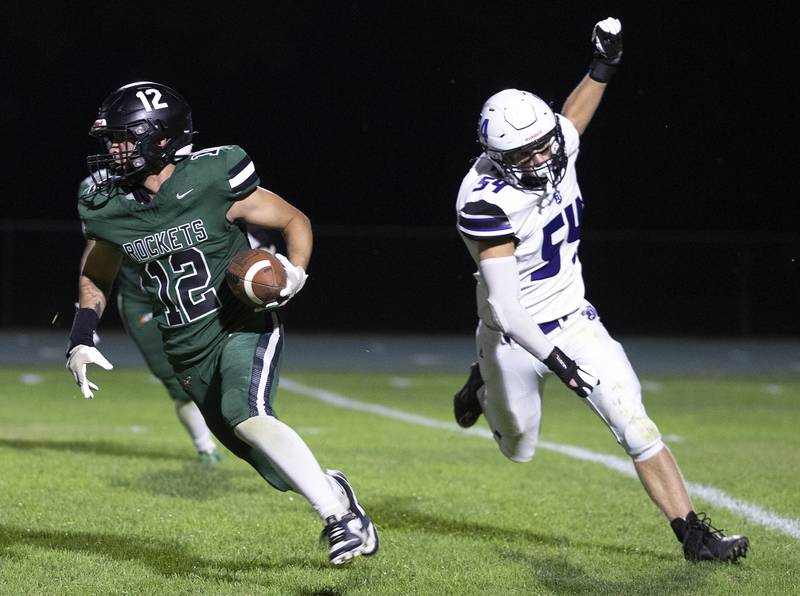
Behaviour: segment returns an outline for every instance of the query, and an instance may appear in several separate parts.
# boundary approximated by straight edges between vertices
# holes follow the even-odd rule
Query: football
[[[236,254],[229,265],[226,274],[226,280],[231,290],[238,299],[250,306],[261,306],[279,299],[280,291],[286,287],[286,272],[281,262],[270,252],[260,249],[247,249]]]

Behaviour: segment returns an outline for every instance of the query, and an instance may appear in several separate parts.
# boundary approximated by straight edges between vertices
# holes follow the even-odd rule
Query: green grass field
[[[93,401],[82,399],[65,369],[0,369],[0,594],[458,594],[791,594],[800,586],[800,538],[698,498],[696,508],[711,513],[714,524],[751,537],[751,555],[737,565],[691,564],[683,561],[677,541],[636,480],[596,464],[542,448],[528,465],[513,464],[502,457],[492,440],[443,428],[433,428],[334,406],[282,389],[276,402],[279,415],[305,438],[324,466],[345,470],[380,530],[381,553],[338,570],[329,567],[317,540],[321,525],[302,497],[272,490],[247,465],[230,455],[216,468],[201,467],[163,389],[143,370],[93,371],[90,377],[102,387]],[[796,532],[800,518],[800,381],[796,378],[675,378],[646,379],[645,405],[670,443],[688,481],[716,488],[732,498],[774,514]],[[450,397],[463,381],[462,376],[425,374],[405,376],[285,371],[288,380],[447,423],[451,420]],[[624,456],[606,428],[576,398],[551,382],[544,405],[541,441],[577,446],[603,454]]]

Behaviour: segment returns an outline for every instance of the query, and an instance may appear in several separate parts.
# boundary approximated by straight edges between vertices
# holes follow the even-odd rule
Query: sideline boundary
[[[355,400],[330,391],[305,385],[284,377],[280,382],[281,389],[312,398],[336,407],[366,412],[399,421],[435,429],[458,432],[493,440],[492,434],[486,429],[480,428],[463,429],[454,423],[442,421],[384,406]],[[687,482],[687,487],[691,495],[702,499],[717,507],[726,509],[752,523],[769,528],[796,539],[800,540],[800,520],[783,517],[754,504],[732,497],[712,486]],[[581,447],[540,441],[537,448],[556,452],[578,460],[596,463],[629,477],[636,478],[636,472],[630,459],[598,453]]]

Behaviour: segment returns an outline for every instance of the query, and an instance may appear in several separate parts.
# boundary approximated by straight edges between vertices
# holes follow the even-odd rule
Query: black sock
[[[676,536],[678,541],[682,543],[684,538],[686,534],[686,529],[687,523],[685,519],[678,517],[670,521],[670,524]]]

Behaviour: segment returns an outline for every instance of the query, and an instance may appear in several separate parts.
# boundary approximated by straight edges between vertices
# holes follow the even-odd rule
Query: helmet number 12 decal
[[[168,107],[167,103],[161,101],[162,94],[158,89],[149,88],[142,91],[138,91],[135,96],[140,99],[144,107],[145,111],[150,112],[154,110],[160,109]],[[147,97],[147,94],[151,96],[150,101]]]

